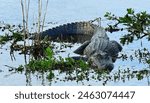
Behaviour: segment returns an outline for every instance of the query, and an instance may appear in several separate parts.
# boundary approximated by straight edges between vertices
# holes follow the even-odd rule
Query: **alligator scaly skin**
[[[82,43],[87,40],[90,40],[94,33],[96,25],[89,22],[75,22],[73,23],[69,23],[55,27],[42,32],[41,35],[42,39],[44,37],[48,37],[50,39],[54,41],[63,41],[74,42],[78,42]]]

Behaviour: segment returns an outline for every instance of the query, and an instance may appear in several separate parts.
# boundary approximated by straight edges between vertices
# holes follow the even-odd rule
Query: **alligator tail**
[[[70,23],[55,27],[42,32],[41,34],[41,38],[47,37],[52,40],[55,41],[63,41],[74,42],[78,42],[82,43],[87,40],[90,40],[94,33],[94,32],[96,25],[93,24],[89,22],[77,22],[73,23]]]

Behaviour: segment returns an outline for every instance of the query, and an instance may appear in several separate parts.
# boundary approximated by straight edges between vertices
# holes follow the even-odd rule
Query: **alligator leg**
[[[90,41],[85,41],[81,46],[74,51],[74,53],[82,55],[84,54],[84,51],[87,46],[88,44],[89,46]]]

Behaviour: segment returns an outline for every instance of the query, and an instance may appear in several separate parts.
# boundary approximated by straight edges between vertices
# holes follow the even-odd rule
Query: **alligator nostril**
[[[112,64],[108,64],[105,66],[105,70],[106,69],[110,71],[112,71],[114,67],[114,65]]]

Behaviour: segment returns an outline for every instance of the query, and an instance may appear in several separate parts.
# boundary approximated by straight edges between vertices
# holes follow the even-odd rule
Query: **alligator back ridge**
[[[51,29],[49,29],[45,31],[42,32],[41,35],[42,38],[46,36],[50,39],[54,41],[60,40],[61,41],[77,42],[81,42],[82,43],[87,40],[91,39],[92,35],[93,36],[95,29],[96,26],[98,26],[89,22],[75,22],[73,23],[68,23],[63,25],[57,26]]]

